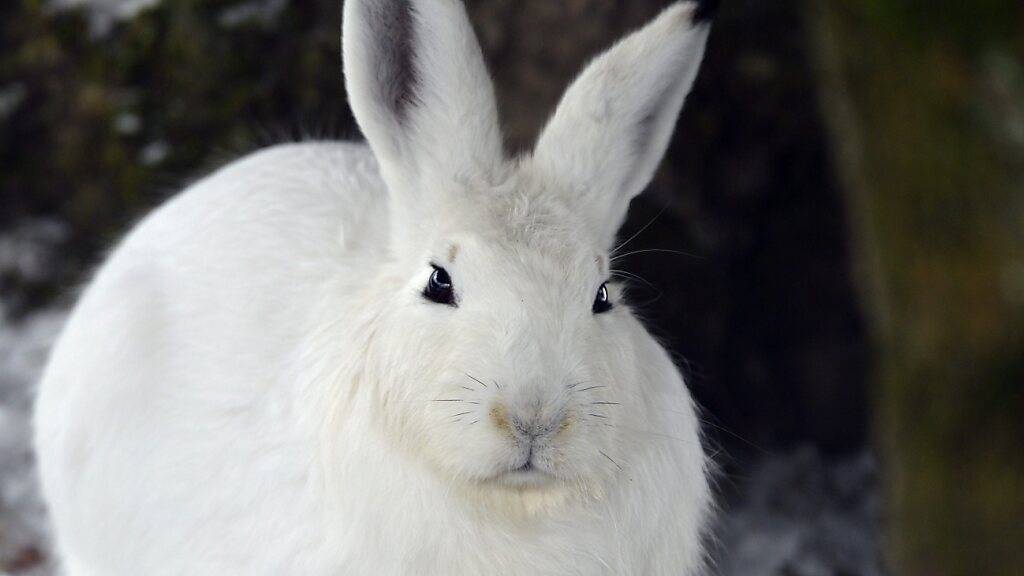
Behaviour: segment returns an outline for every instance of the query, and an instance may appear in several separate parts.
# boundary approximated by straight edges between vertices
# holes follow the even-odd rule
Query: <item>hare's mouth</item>
[[[518,467],[501,472],[492,479],[505,486],[520,488],[531,487],[543,487],[555,481],[555,476],[537,466],[532,461],[528,461]]]

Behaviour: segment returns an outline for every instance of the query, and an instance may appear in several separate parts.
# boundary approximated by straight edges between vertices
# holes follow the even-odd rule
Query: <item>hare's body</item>
[[[345,144],[306,144],[275,147],[229,166],[190,189],[142,222],[113,254],[83,296],[54,351],[38,402],[40,465],[71,576],[99,574],[601,574],[677,574],[695,551],[683,545],[692,527],[672,522],[700,503],[670,497],[649,515],[630,511],[640,501],[664,492],[662,477],[680,478],[671,461],[649,461],[650,470],[626,483],[597,508],[552,521],[479,522],[482,513],[465,504],[445,485],[378,454],[395,449],[364,433],[342,439],[358,448],[338,464],[354,466],[345,485],[350,492],[327,499],[315,427],[305,425],[322,418],[326,398],[309,397],[317,373],[307,367],[308,336],[327,325],[348,360],[358,363],[359,345],[345,340],[347,317],[355,316],[344,296],[346,284],[371,275],[387,230],[381,182],[368,147]],[[664,395],[678,394],[673,365],[655,345],[649,362],[670,377]],[[681,419],[679,435],[688,436],[694,422]],[[337,319],[324,324],[326,309]],[[362,474],[358,461],[371,468]]]
[[[531,157],[504,159],[488,80],[461,5],[453,0],[349,0],[346,6],[345,57],[350,99],[370,146],[334,143],[284,145],[260,152],[206,177],[143,221],[117,248],[86,289],[55,348],[41,386],[36,415],[36,446],[60,555],[69,576],[272,574],[344,575],[579,574],[693,575],[701,564],[701,537],[710,500],[698,419],[681,377],[666,353],[607,285],[610,243],[629,203],[651,177],[700,60],[707,27],[693,23],[693,5],[676,5],[590,66],[562,103]],[[650,61],[651,71],[638,71],[634,61]]]

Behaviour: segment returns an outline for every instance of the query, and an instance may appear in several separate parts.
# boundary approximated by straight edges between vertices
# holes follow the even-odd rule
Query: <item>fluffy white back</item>
[[[694,574],[699,568],[710,496],[697,416],[681,377],[667,354],[632,315],[613,284],[602,301],[610,266],[608,249],[628,203],[649,181],[699,64],[707,26],[692,24],[692,5],[678,4],[593,63],[569,90],[533,154],[510,161],[502,153],[491,84],[461,3],[454,0],[348,0],[343,35],[346,81],[354,112],[370,144],[306,144],[275,147],[234,163],[193,186],[143,221],[119,246],[85,291],[54,351],[38,399],[36,441],[45,493],[68,574]],[[441,269],[448,284],[445,300],[432,291]]]

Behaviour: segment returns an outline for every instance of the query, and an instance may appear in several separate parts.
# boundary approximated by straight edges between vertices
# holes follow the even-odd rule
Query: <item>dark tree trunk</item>
[[[839,148],[854,211],[866,300],[870,305],[881,364],[873,375],[879,439],[887,465],[893,556],[897,573],[909,576],[1024,575],[1024,268],[1024,7],[1014,0],[967,3],[943,1],[920,5],[853,1],[815,4],[827,109]]]

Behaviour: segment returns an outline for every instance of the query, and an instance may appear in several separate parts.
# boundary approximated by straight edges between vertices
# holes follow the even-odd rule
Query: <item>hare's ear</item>
[[[591,63],[568,89],[538,141],[533,157],[534,165],[557,188],[568,194],[593,227],[596,237],[609,246],[625,216],[629,202],[647,186],[664,154],[681,107],[694,82],[703,54],[710,25],[700,21],[702,11],[694,1],[673,4],[645,27],[625,38]]]
[[[460,176],[471,174],[485,176],[496,167],[502,158],[501,140],[492,83],[487,73],[481,52],[461,0],[346,0],[343,21],[343,55],[346,89],[356,119],[380,163],[385,178],[393,192],[416,194],[425,175]],[[432,200],[414,197],[405,200],[417,204]]]

